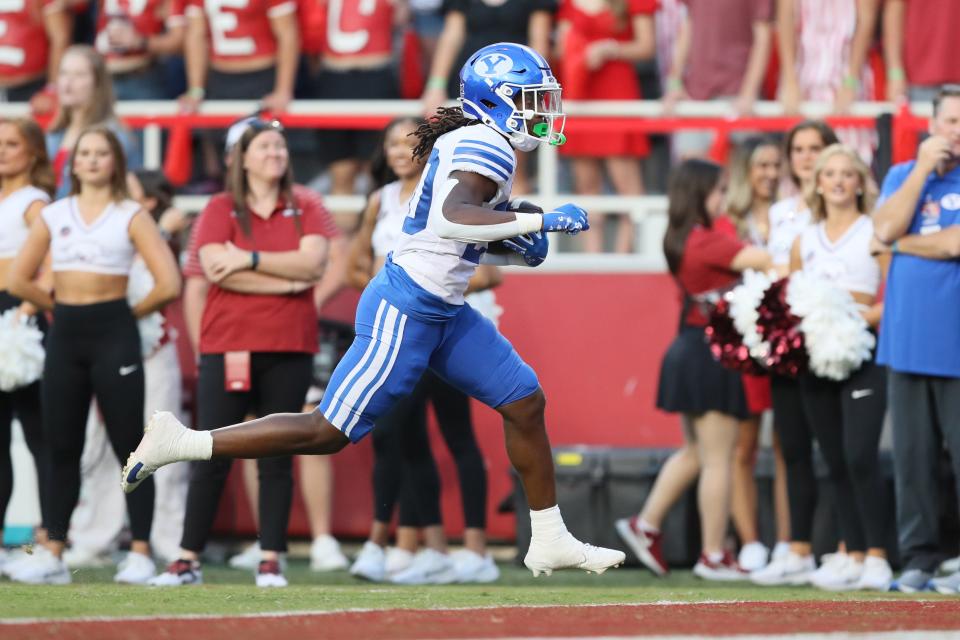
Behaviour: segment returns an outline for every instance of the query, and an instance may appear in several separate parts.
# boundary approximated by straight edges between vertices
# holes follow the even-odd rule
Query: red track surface
[[[715,636],[743,634],[781,634],[798,633],[956,630],[960,629],[960,602],[872,601],[863,602],[754,602],[734,603],[576,607],[498,608],[454,610],[396,610],[256,617],[168,618],[103,621],[58,621],[0,625],[0,639],[21,640],[114,640],[167,638],[181,640],[307,639],[344,640],[374,638],[378,640],[459,639],[467,638],[632,636],[673,634]]]

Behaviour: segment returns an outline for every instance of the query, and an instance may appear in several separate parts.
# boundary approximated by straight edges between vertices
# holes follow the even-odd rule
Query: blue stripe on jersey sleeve
[[[506,151],[502,148],[487,142],[479,140],[468,139],[466,140],[461,140],[458,144],[471,144],[488,148],[497,152],[505,157],[505,159],[512,161],[513,157],[513,154]]]
[[[452,160],[451,170],[458,170],[458,165],[463,167],[469,171],[472,165],[475,167],[484,167],[505,181],[509,179],[508,175],[496,166],[479,159],[473,157],[455,156]]]
[[[439,152],[435,147],[429,157],[422,185],[420,197],[414,209],[415,213],[413,217],[405,216],[403,224],[403,232],[409,235],[415,235],[426,228],[433,195],[434,182],[439,164]]]
[[[472,156],[485,159],[500,166],[509,173],[513,173],[514,169],[513,163],[504,159],[500,156],[471,146],[461,145],[454,148],[454,154],[459,155]]]

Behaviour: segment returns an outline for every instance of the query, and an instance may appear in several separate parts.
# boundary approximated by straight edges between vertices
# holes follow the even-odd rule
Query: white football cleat
[[[531,541],[529,549],[524,559],[524,563],[532,572],[535,578],[542,574],[550,576],[555,569],[578,568],[590,572],[601,574],[610,568],[620,566],[625,560],[625,552],[595,546],[579,541],[569,531],[566,535],[550,542]]]
[[[130,454],[122,471],[121,485],[125,493],[130,493],[144,480],[155,472],[159,467],[181,460],[177,455],[179,443],[185,432],[190,432],[171,412],[157,411],[151,417],[146,426],[143,437],[135,451]]]

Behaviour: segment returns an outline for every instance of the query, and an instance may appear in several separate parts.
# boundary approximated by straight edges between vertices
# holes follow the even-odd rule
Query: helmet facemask
[[[534,85],[524,85],[505,83],[495,91],[504,101],[512,106],[513,112],[506,122],[511,142],[515,147],[523,151],[531,151],[542,141],[554,146],[559,146],[565,143],[566,139],[563,133],[565,122],[565,115],[562,110],[561,87],[555,82]]]

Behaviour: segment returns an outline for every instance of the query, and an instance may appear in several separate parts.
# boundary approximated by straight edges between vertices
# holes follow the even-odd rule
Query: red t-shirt
[[[162,33],[166,29],[185,25],[184,6],[186,0],[100,0],[95,45],[98,52],[110,59],[117,59],[132,55],[143,55],[144,51],[116,51],[110,47],[107,31],[107,26],[111,20],[118,19],[129,21],[134,29],[142,36],[146,38]]]
[[[688,15],[691,27],[691,42],[684,82],[687,93],[695,100],[705,100],[738,95],[746,70],[753,39],[753,23],[758,22],[771,22],[773,15],[773,0],[682,0],[688,7]]]
[[[691,231],[685,244],[683,257],[677,277],[686,294],[693,295],[727,287],[734,283],[740,278],[740,274],[730,269],[730,265],[733,259],[745,246],[741,241],[721,228],[706,228],[698,224]],[[686,323],[693,326],[706,326],[708,319],[700,310],[700,305],[692,304],[687,314]]]
[[[274,56],[277,50],[277,43],[272,30],[270,20],[272,18],[295,13],[297,9],[297,0],[187,0],[186,14],[190,16],[202,13],[206,20],[212,61],[233,60],[244,60]]]
[[[44,22],[45,13],[63,11],[62,7],[53,0],[6,0],[0,3],[0,77],[29,77],[45,72],[48,63],[49,43]]]
[[[328,238],[338,238],[341,234],[335,222],[323,204],[320,195],[304,185],[294,184],[293,191],[295,199],[308,199],[314,201],[315,206],[319,208],[323,229],[320,234]],[[186,257],[181,271],[184,278],[197,277],[206,277],[199,258],[199,247],[197,243],[199,225],[197,220],[194,224],[189,237],[186,252]]]
[[[928,86],[960,82],[960,68],[956,63],[956,42],[958,30],[960,26],[960,3],[955,0],[906,0],[906,12],[904,30],[904,62],[907,79],[911,85]]]
[[[200,352],[204,354],[232,351],[273,352],[315,352],[317,348],[317,316],[311,289],[295,295],[253,295],[234,292],[212,284],[208,294],[201,324]],[[229,194],[221,193],[211,198],[197,223],[195,244],[198,250],[208,244],[231,242],[241,249],[268,252],[298,250],[302,235],[329,235],[332,224],[318,197],[308,190],[297,189],[294,193],[294,207],[288,207],[282,201],[267,220],[251,213],[251,237],[244,234],[234,213],[233,201]],[[299,211],[300,229],[297,228],[295,211]]]
[[[324,16],[322,20],[326,30],[321,42],[321,51],[324,56],[333,58],[346,56],[388,54],[392,54],[393,18],[393,2],[389,0],[328,0],[320,6]]]

